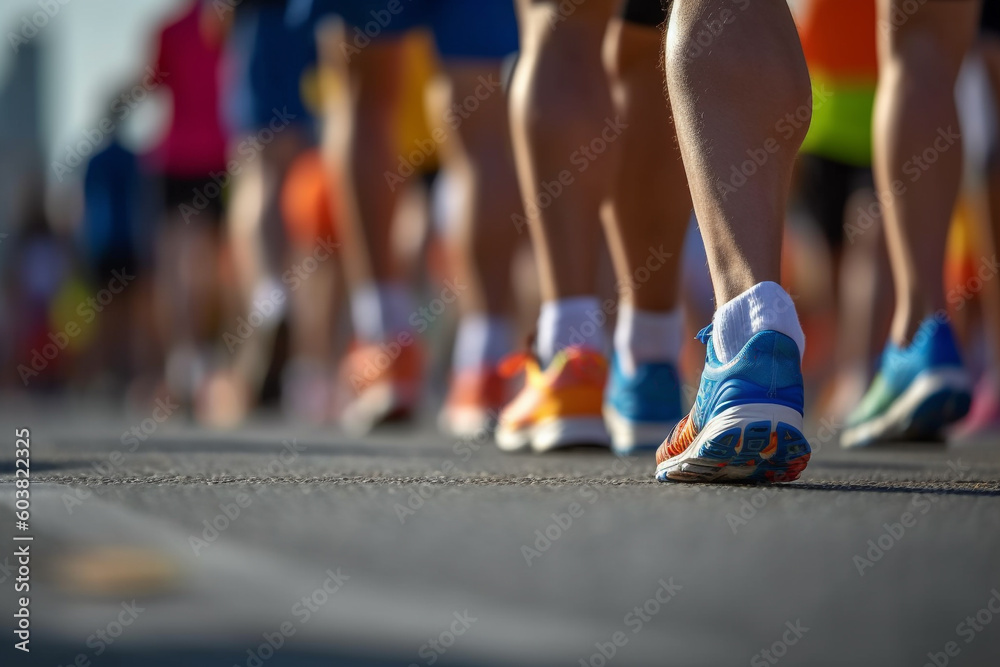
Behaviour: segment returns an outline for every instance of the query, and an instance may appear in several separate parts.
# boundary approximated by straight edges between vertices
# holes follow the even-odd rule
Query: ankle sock
[[[256,285],[252,298],[251,313],[256,312],[263,316],[267,328],[278,327],[287,309],[288,293],[283,283],[270,276],[264,278]]]
[[[797,344],[801,359],[805,348],[805,337],[797,316],[793,301],[786,291],[776,283],[769,281],[758,284],[718,308],[714,316],[712,341],[716,355],[721,363],[727,363],[740,352],[752,336],[762,331],[773,330],[789,336]]]
[[[350,298],[352,320],[356,335],[359,339],[370,342],[383,342],[411,328],[408,318],[414,311],[412,299],[408,287],[398,283],[368,283],[354,290]]]
[[[620,304],[614,336],[614,350],[619,366],[626,376],[633,376],[639,364],[654,362],[665,362],[676,363],[681,346],[683,319],[680,308],[665,312],[635,309],[629,302]]]
[[[503,357],[509,353],[512,347],[513,333],[510,321],[504,317],[477,314],[463,317],[459,323],[454,346],[452,365],[453,371],[474,370],[484,367],[495,367]]]
[[[561,349],[572,346],[588,348],[603,353],[606,347],[606,337],[603,327],[606,315],[601,309],[599,299],[595,296],[587,296],[562,299],[543,303],[538,322],[536,344],[536,350],[543,365],[547,365]]]

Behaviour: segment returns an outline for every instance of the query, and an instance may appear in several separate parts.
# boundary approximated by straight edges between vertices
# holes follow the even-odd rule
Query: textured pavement
[[[272,418],[232,433],[210,433],[170,419],[144,440],[122,437],[143,419],[101,416],[91,410],[25,408],[0,419],[0,603],[3,664],[65,665],[588,665],[935,665],[1000,665],[1000,440],[847,453],[836,447],[836,424],[815,425],[808,434],[817,454],[799,482],[778,487],[666,485],[653,482],[651,456],[620,458],[594,451],[536,457],[504,455],[487,443],[457,443],[421,425],[362,441],[327,430],[294,428]],[[13,427],[32,428],[32,653],[12,651],[13,561]]]

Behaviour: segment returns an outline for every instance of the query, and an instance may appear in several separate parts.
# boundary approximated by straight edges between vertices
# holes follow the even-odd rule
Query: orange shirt
[[[876,41],[876,15],[875,0],[810,0],[799,20],[799,32],[807,62],[811,70],[816,70],[837,81],[876,82],[878,69]]]

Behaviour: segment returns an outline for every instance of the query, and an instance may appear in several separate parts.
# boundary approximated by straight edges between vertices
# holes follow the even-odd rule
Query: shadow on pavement
[[[414,663],[416,655],[406,657],[370,656],[319,650],[312,650],[288,646],[280,647],[272,653],[254,654],[244,645],[228,647],[189,647],[173,644],[147,647],[143,649],[120,649],[111,646],[98,660],[102,667],[205,667],[260,667],[264,665],[270,667],[397,667]],[[79,655],[89,656],[93,651],[68,644],[44,645],[45,638],[40,637],[32,640],[31,664],[72,665]],[[448,664],[454,667],[482,667],[476,664],[449,660]]]

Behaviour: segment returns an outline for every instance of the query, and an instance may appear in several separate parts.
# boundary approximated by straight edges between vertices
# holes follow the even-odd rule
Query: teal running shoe
[[[708,482],[786,482],[796,480],[811,458],[811,448],[802,433],[803,415],[803,383],[799,348],[790,337],[775,331],[763,331],[753,336],[736,357],[723,365],[716,356],[709,326],[697,336],[707,347],[706,361],[694,408],[678,424],[657,451],[656,478],[661,481]]]
[[[640,363],[631,377],[625,375],[616,356],[613,360],[609,383],[605,393],[603,412],[606,424],[612,439],[613,450],[617,453],[624,455],[644,450],[654,451],[683,415],[679,378],[675,366],[670,363]]]
[[[968,414],[971,402],[971,380],[962,363],[951,327],[947,323],[931,316],[922,322],[909,346],[902,348],[889,341],[882,355],[878,372],[858,407],[849,417],[841,438],[841,445],[848,448],[868,446],[897,441],[928,441],[941,440],[945,428]]]

